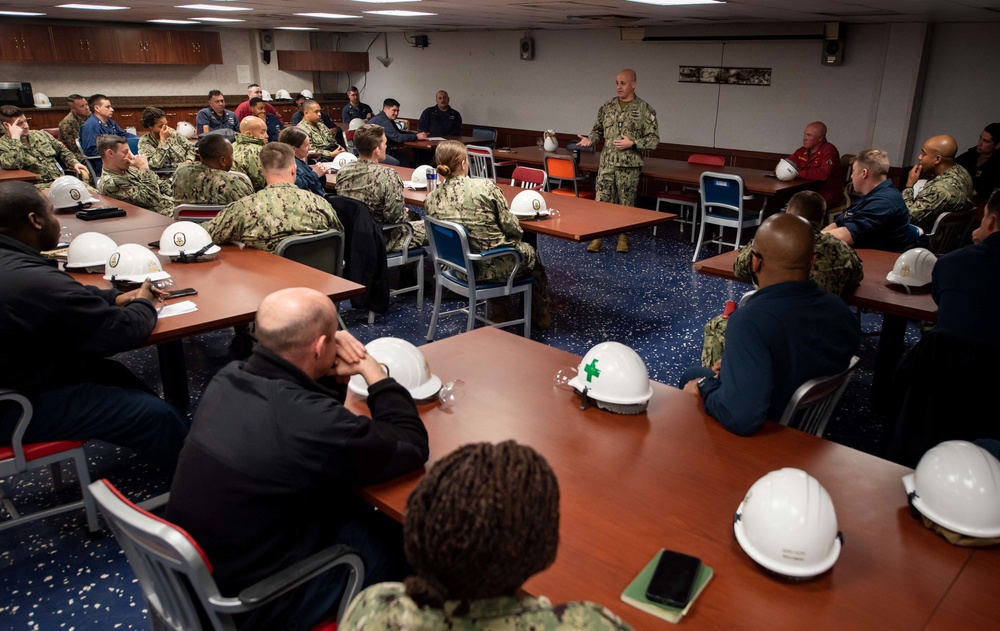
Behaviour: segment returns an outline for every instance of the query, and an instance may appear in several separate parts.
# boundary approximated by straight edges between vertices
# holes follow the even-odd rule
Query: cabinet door
[[[47,128],[56,128],[61,120],[65,117],[66,111],[43,111],[37,109],[25,114],[31,130],[43,130]]]
[[[47,26],[3,25],[0,29],[0,59],[7,61],[19,61],[52,62],[54,58],[51,36]]]
[[[171,63],[174,57],[170,49],[170,41],[169,32],[140,29],[119,29],[115,32],[120,63],[133,64],[143,64],[147,63],[158,64]]]
[[[215,32],[177,31],[170,31],[171,49],[173,56],[172,63],[195,65],[222,64],[221,42],[219,34]]]
[[[104,28],[82,27],[52,26],[56,61],[100,63],[116,63],[118,59],[116,40],[113,30]]]
[[[129,108],[116,109],[113,116],[114,120],[123,128],[133,127],[137,130],[137,135],[143,131],[141,123],[141,117],[143,109]]]

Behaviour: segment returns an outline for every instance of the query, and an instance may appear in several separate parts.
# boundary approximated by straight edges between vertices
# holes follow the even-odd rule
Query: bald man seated
[[[840,167],[840,154],[836,147],[826,139],[827,127],[823,122],[816,121],[807,125],[803,133],[803,145],[787,158],[797,167],[799,178],[822,182],[817,191],[823,198],[828,208],[838,208],[844,201],[844,188],[846,180],[845,170]]]
[[[958,212],[968,208],[973,192],[973,185],[971,176],[965,168],[956,163],[957,143],[951,135],[939,135],[929,138],[924,142],[916,165],[909,171],[903,197],[910,214],[911,223],[921,228],[925,233],[930,232],[937,217],[943,212]],[[915,190],[914,185],[921,179],[928,180],[922,189]]]
[[[809,379],[840,373],[846,369],[860,342],[860,331],[857,319],[840,297],[822,290],[809,276],[814,262],[814,228],[803,218],[787,214],[776,214],[764,221],[755,235],[751,267],[758,281],[758,291],[730,316],[725,335],[725,345],[719,372],[699,366],[688,369],[680,379],[683,390],[701,398],[706,412],[734,434],[748,436],[756,433],[766,419],[779,420],[794,391]]]
[[[348,332],[337,330],[337,312],[329,297],[307,288],[290,288],[268,295],[257,309],[255,335],[259,342],[247,362],[233,362],[221,370],[206,388],[180,456],[166,517],[192,534],[212,563],[214,577],[224,595],[231,595],[327,547],[341,542],[358,550],[365,562],[365,585],[403,577],[401,535],[398,525],[354,499],[351,488],[382,482],[423,466],[429,455],[427,434],[412,398]],[[344,568],[336,568],[238,620],[240,631],[259,629],[310,629],[335,612],[346,581]],[[368,384],[370,418],[355,415],[343,406],[346,378],[359,373]]]
[[[268,135],[266,125],[263,120],[255,116],[250,116],[243,119],[240,124],[240,132],[236,134],[236,140],[233,144],[233,161],[232,170],[242,173],[249,178],[253,186],[254,192],[259,191],[266,187],[267,183],[262,171],[260,160],[260,151],[268,141]]]

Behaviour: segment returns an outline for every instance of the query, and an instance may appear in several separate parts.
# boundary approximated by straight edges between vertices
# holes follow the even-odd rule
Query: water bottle
[[[434,171],[428,170],[426,175],[427,185],[427,190],[428,194],[435,190],[437,185],[437,178],[438,174]]]

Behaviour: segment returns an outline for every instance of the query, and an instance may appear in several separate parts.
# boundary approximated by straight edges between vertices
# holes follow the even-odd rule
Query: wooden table
[[[1000,557],[1000,549],[983,549],[976,550],[925,628],[926,631],[945,631],[995,628],[1000,617]]]
[[[17,169],[0,169],[0,182],[11,181],[18,181],[35,182],[40,178],[37,174],[25,170]]]
[[[445,140],[454,140],[460,142],[465,145],[474,144],[478,141],[483,141],[484,139],[478,138],[471,136],[446,136],[439,139],[416,140],[403,142],[403,146],[408,148],[430,150],[434,150]]]
[[[674,183],[699,185],[701,173],[708,171],[738,175],[743,178],[747,192],[767,196],[791,193],[816,186],[817,182],[798,178],[788,182],[779,181],[773,173],[757,169],[730,166],[716,167],[690,164],[686,161],[647,157],[643,159],[642,175],[650,178]],[[568,149],[559,149],[555,152],[547,152],[537,146],[527,146],[502,150],[498,149],[494,152],[496,159],[511,160],[543,168],[545,154],[572,155]],[[599,153],[593,152],[581,151],[578,168],[585,172],[597,172],[599,165]]]
[[[56,216],[59,220],[61,225],[72,231],[73,235],[78,235],[85,232],[99,232],[112,237],[119,244],[129,241],[122,241],[114,236],[117,233],[153,228],[161,231],[174,222],[173,218],[118,200],[108,196],[95,194],[99,201],[95,206],[117,207],[125,210],[126,215],[122,217],[84,221],[76,218],[76,209],[56,212]],[[146,240],[155,240],[159,238],[159,233],[154,238]]]
[[[697,556],[715,570],[715,576],[682,624],[693,629],[922,629],[971,556],[971,550],[952,546],[910,516],[901,478],[909,469],[768,421],[752,439],[734,436],[705,414],[698,398],[657,382],[646,414],[621,416],[591,407],[581,412],[576,395],[553,387],[553,375],[562,367],[578,365],[580,357],[488,327],[421,346],[432,371],[446,383],[461,377],[465,394],[448,410],[436,402],[419,407],[430,437],[430,465],[468,442],[513,440],[530,445],[546,457],[559,479],[561,494],[560,548],[555,565],[526,582],[528,593],[546,595],[554,602],[586,599],[605,604],[639,630],[676,628],[619,601],[619,594],[661,546]],[[803,468],[820,481],[832,497],[845,542],[839,561],[828,574],[799,584],[770,577],[756,566],[733,539],[732,516],[752,483],[768,472],[785,466]],[[402,518],[407,497],[423,473],[419,472],[360,490],[367,500],[398,520]],[[369,413],[352,393],[346,405],[357,413]],[[997,592],[979,594],[995,610]]]

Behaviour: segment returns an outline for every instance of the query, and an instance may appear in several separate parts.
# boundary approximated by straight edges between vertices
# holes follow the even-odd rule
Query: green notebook
[[[693,587],[691,601],[682,609],[667,606],[649,600],[646,596],[646,591],[655,569],[664,550],[661,549],[620,595],[622,601],[650,614],[673,623],[679,622],[702,592],[714,573],[712,568],[705,565],[702,565]]]

